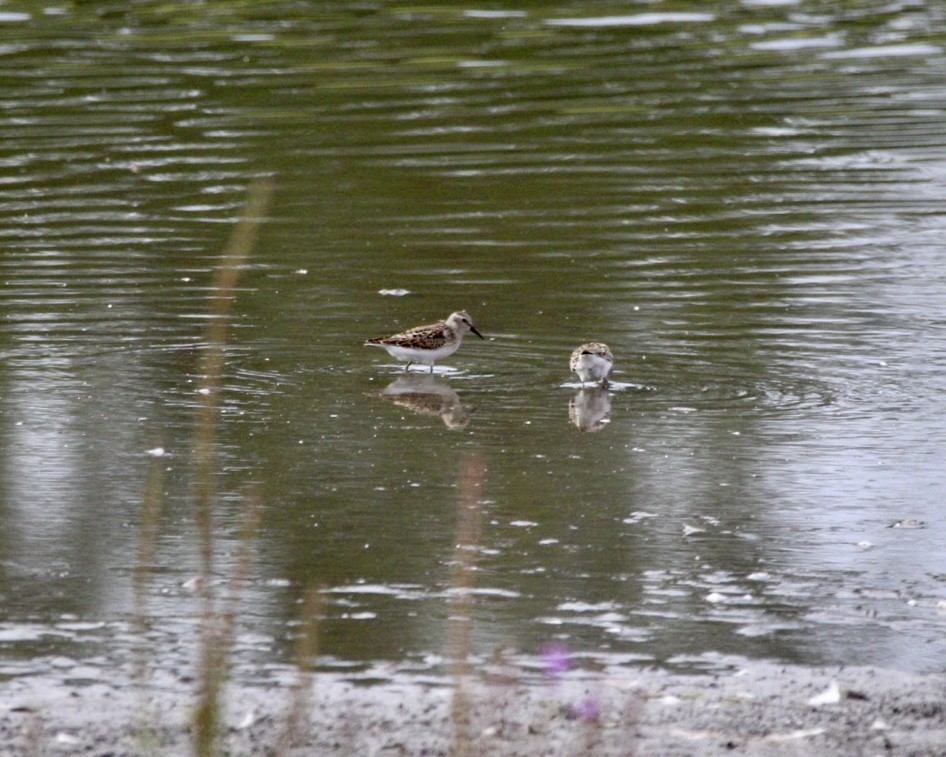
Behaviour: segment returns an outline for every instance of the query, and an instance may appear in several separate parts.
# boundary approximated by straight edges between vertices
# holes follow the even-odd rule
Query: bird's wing
[[[379,343],[407,347],[414,346],[418,344],[434,349],[444,345],[449,337],[443,324],[432,324],[412,328],[400,333],[378,340]]]

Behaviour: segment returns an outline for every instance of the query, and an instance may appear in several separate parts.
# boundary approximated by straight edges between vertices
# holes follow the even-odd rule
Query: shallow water
[[[253,176],[273,173],[277,186],[234,305],[217,437],[214,566],[222,592],[237,554],[246,492],[258,492],[264,509],[255,562],[241,605],[237,674],[250,681],[292,658],[300,598],[308,586],[324,587],[321,664],[372,678],[441,670],[457,583],[458,539],[474,554],[471,651],[478,660],[533,655],[551,640],[564,643],[592,667],[642,663],[711,670],[736,656],[804,663],[885,665],[915,671],[941,670],[946,409],[943,231],[944,16],[935,4],[704,3],[699,13],[604,3],[474,7],[271,3],[257,10],[222,2],[205,6],[45,7],[1,14],[0,289],[0,570],[2,674],[91,679],[132,655],[140,613],[154,618],[149,637],[155,657],[187,671],[200,612],[200,538],[194,516],[194,454],[211,279]],[[363,339],[443,317],[468,308],[487,341],[471,338],[430,377],[361,346]],[[609,343],[618,361],[609,392],[580,389],[566,367],[571,348],[591,338]],[[148,600],[136,609],[131,580],[139,564],[146,477],[164,473]],[[458,533],[469,470],[485,469],[472,532]]]

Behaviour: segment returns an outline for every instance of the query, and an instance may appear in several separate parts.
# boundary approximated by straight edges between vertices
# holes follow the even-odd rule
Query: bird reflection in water
[[[582,432],[598,432],[610,422],[611,398],[607,389],[596,387],[580,389],[570,400],[568,409],[570,421]]]
[[[400,407],[406,408],[421,415],[440,416],[447,428],[453,430],[460,430],[466,427],[470,418],[470,412],[463,406],[457,393],[446,383],[433,375],[411,374],[403,374],[375,396],[389,400]]]

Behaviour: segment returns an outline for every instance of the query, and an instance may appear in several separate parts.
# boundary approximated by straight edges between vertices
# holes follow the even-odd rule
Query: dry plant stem
[[[272,178],[256,180],[249,188],[247,201],[244,211],[233,232],[214,276],[209,307],[209,320],[206,350],[201,368],[200,409],[197,426],[194,456],[196,487],[196,514],[198,530],[200,536],[204,578],[211,578],[213,565],[212,510],[215,443],[219,413],[219,396],[228,337],[228,321],[231,314],[239,275],[254,243],[259,223],[267,207],[273,188]],[[204,581],[205,588],[210,581]]]
[[[200,692],[194,717],[195,731],[195,753],[202,756],[212,755],[218,729],[220,698],[229,670],[229,659],[235,638],[237,611],[242,599],[244,587],[248,582],[255,555],[255,548],[262,511],[260,499],[253,494],[244,498],[244,522],[239,539],[239,548],[233,570],[228,579],[228,591],[219,613],[213,613],[212,608],[204,613],[200,655]]]
[[[164,462],[159,458],[153,458],[148,469],[139,528],[136,561],[133,576],[133,586],[134,608],[132,622],[137,643],[133,660],[132,679],[139,688],[143,716],[142,732],[149,728],[146,709],[147,695],[146,688],[147,662],[152,655],[146,637],[150,627],[150,617],[148,609],[148,601],[154,569],[156,548],[161,516],[164,506]]]
[[[451,600],[449,609],[448,654],[450,673],[454,680],[454,692],[451,710],[453,729],[452,755],[467,755],[473,753],[470,732],[470,713],[471,705],[464,683],[469,676],[470,639],[477,552],[480,546],[482,530],[482,492],[486,475],[486,467],[481,455],[474,453],[462,460],[459,480],[457,510],[457,537],[451,581]]]
[[[321,589],[311,588],[306,591],[302,606],[301,630],[296,649],[298,679],[293,691],[291,705],[287,722],[286,742],[288,747],[301,746],[308,726],[309,698],[313,680],[313,662],[318,652],[318,626],[322,603]]]
[[[135,617],[136,625],[139,630],[145,630],[147,621],[147,596],[153,574],[156,545],[164,502],[163,488],[164,482],[164,465],[160,458],[153,458],[149,466],[145,486],[141,516],[138,534],[138,546],[133,577],[133,586],[135,605]]]
[[[214,276],[210,301],[206,351],[201,369],[200,404],[194,452],[195,484],[195,516],[200,546],[202,569],[198,584],[202,606],[202,618],[199,680],[201,689],[194,718],[195,753],[203,756],[212,754],[219,718],[219,698],[226,676],[227,658],[232,638],[236,597],[239,593],[239,585],[249,570],[242,557],[238,560],[231,586],[231,599],[222,615],[218,616],[213,593],[213,513],[216,440],[225,353],[228,342],[228,325],[241,269],[249,255],[273,189],[273,180],[269,178],[256,180],[249,188],[246,206],[231,236]],[[249,508],[245,519],[248,524],[258,521],[259,504],[255,503]],[[243,540],[241,550],[250,551]]]
[[[41,741],[41,733],[42,729],[39,717],[36,712],[30,712],[22,730],[23,736],[23,749],[22,754],[26,757],[41,757],[48,753]]]

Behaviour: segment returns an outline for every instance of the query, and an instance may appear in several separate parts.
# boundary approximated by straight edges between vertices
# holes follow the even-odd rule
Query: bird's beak
[[[481,339],[485,339],[482,335],[475,327],[471,325],[470,330]]]

